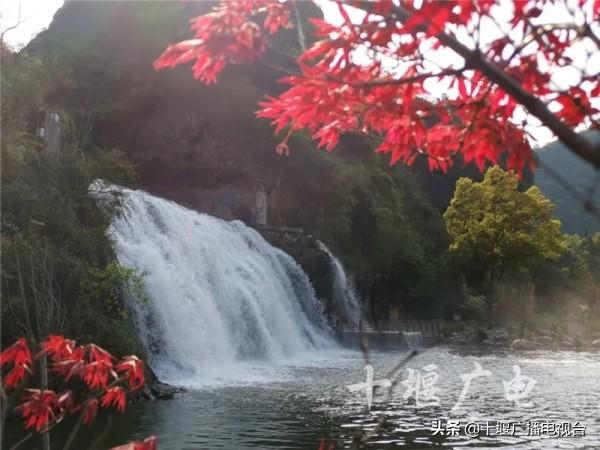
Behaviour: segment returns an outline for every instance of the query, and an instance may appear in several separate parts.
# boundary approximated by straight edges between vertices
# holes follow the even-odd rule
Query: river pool
[[[362,391],[351,393],[345,386],[366,381],[365,362],[362,353],[353,351],[323,352],[275,366],[259,363],[243,369],[252,371],[252,382],[232,381],[234,373],[205,385],[195,385],[172,400],[152,401],[130,405],[125,414],[116,418],[101,448],[156,434],[161,449],[318,449],[322,439],[338,448],[351,448],[362,432],[376,429],[366,448],[379,449],[397,448],[414,449],[443,448],[600,448],[600,353],[539,351],[516,354],[503,350],[437,347],[423,351],[407,362],[395,376],[389,371],[407,356],[407,352],[373,352],[369,355],[375,379],[388,378],[398,382],[393,388],[375,392],[371,411],[366,410],[366,394]],[[89,448],[88,437],[102,428],[103,417],[93,429],[84,432],[77,448]],[[453,410],[469,375],[479,367],[479,376],[473,378],[462,403]],[[60,435],[54,435],[54,442],[60,441]],[[419,396],[419,405],[416,400],[415,386]],[[12,426],[9,434],[18,434]]]

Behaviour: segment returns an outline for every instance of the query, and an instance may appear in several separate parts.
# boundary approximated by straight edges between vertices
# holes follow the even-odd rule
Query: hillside
[[[560,142],[556,141],[538,150],[538,155],[541,165],[535,175],[535,184],[539,186],[543,193],[555,203],[557,216],[561,219],[563,232],[581,234],[592,233],[600,231],[600,222],[586,210],[583,204],[574,199],[572,195],[543,167],[546,166],[557,172],[575,189],[584,195],[598,207],[600,203],[600,173],[565,148]],[[595,133],[595,139],[600,141],[600,133]]]
[[[346,137],[335,152],[318,151],[305,135],[294,136],[290,141],[291,155],[283,158],[274,151],[282,136],[274,136],[268,121],[255,119],[257,104],[265,95],[276,94],[282,87],[276,80],[282,75],[271,67],[287,64],[281,53],[294,53],[298,35],[292,30],[278,37],[277,50],[267,54],[267,65],[261,64],[233,67],[225,72],[219,85],[205,86],[190,77],[189,69],[155,72],[151,64],[168,44],[186,36],[188,19],[208,8],[211,3],[143,2],[68,2],[57,13],[48,29],[32,41],[22,54],[40,60],[42,65],[53,68],[43,84],[43,108],[62,112],[84,152],[94,149],[117,149],[125,153],[136,168],[140,179],[133,185],[210,214],[252,224],[256,190],[263,190],[268,196],[268,224],[302,228],[326,242],[341,258],[366,290],[374,277],[388,276],[392,282],[385,296],[413,301],[420,306],[423,295],[438,296],[427,276],[448,241],[441,215],[453,194],[455,180],[465,172],[457,166],[450,178],[428,172],[424,164],[389,167],[387,158],[373,154],[373,142],[360,137]]]

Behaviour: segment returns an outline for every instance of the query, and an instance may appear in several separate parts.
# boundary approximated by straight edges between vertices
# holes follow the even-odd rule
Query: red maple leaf
[[[98,399],[93,398],[86,401],[83,406],[82,419],[84,424],[89,424],[93,422],[96,416],[98,408]]]
[[[113,368],[111,361],[101,360],[99,361],[95,361],[83,365],[82,372],[82,380],[91,388],[104,388],[108,383],[109,377]]]
[[[18,338],[16,342],[4,350],[0,355],[0,365],[3,366],[7,364],[12,363],[15,365],[29,365],[32,361],[32,356],[26,341],[25,338],[20,337],[22,338]]]
[[[131,355],[123,358],[115,367],[116,371],[123,374],[127,377],[130,389],[136,390],[142,387],[145,383],[144,370],[144,363],[140,359],[133,355]]]
[[[124,412],[126,405],[126,394],[123,388],[116,386],[117,387],[107,388],[106,393],[102,396],[100,405],[105,408],[111,406],[115,406],[119,412]]]
[[[101,361],[109,363],[112,363],[113,360],[115,360],[115,357],[105,350],[98,346],[94,344],[89,344],[90,360],[93,361]]]
[[[5,383],[7,388],[11,389],[15,387],[23,380],[25,376],[28,371],[26,365],[15,365],[8,373],[5,378]]]
[[[57,397],[54,391],[48,390],[28,389],[24,399],[24,403],[17,407],[21,412],[24,419],[26,428],[34,428],[38,432],[45,428],[54,416],[54,409],[58,406]]]
[[[19,338],[16,342],[4,350],[0,355],[0,366],[4,366],[12,364],[13,366],[6,376],[4,382],[7,388],[11,389],[18,385],[24,378],[26,374],[31,371],[30,366],[32,362],[32,356],[26,341],[24,338]]]
[[[557,100],[561,106],[561,110],[557,113],[568,125],[575,126],[581,123],[590,113],[592,109],[589,99],[584,91],[578,87],[573,87],[566,93],[559,96]]]
[[[299,73],[279,80],[289,86],[284,92],[261,103],[257,116],[270,119],[277,133],[289,128],[278,151],[287,155],[289,132],[306,129],[319,146],[331,151],[345,132],[373,135],[382,140],[376,151],[390,154],[392,164],[401,161],[410,164],[420,156],[426,157],[431,169],[446,170],[461,152],[463,161],[473,161],[482,170],[490,163],[504,161],[517,171],[534,164],[532,147],[524,132],[524,123],[518,116],[524,107],[566,143],[574,146],[575,137],[568,139],[560,123],[547,117],[553,114],[572,127],[584,123],[600,129],[600,112],[591,102],[599,93],[597,76],[582,74],[582,85],[563,93],[552,81],[554,71],[573,64],[568,54],[582,39],[597,47],[597,40],[589,36],[589,24],[598,14],[598,0],[582,0],[568,21],[585,20],[585,26],[576,23],[570,28],[538,25],[536,20],[541,15],[544,3],[536,0],[514,1],[505,20],[507,26],[515,30],[486,43],[474,32],[484,20],[497,20],[497,9],[503,6],[496,0],[464,1],[460,0],[415,2],[411,0],[370,2],[337,2],[341,23],[336,25],[312,18],[318,39],[296,59]],[[224,0],[211,12],[192,20],[195,40],[182,42],[168,48],[154,65],[158,68],[171,67],[193,59],[194,77],[211,84],[227,65],[254,61],[263,54],[272,33],[288,24],[291,0]],[[428,52],[439,49],[453,50],[463,58],[465,64],[442,61],[430,61]],[[457,91],[441,99],[424,81],[450,81]],[[443,138],[440,130],[424,131],[438,124],[445,126]],[[561,110],[554,114],[548,108],[555,101]],[[351,7],[359,9],[361,14],[349,14]],[[375,56],[356,58],[366,51]],[[468,35],[479,45],[464,41]],[[574,19],[580,11],[582,19]],[[433,103],[424,100],[434,98]]]

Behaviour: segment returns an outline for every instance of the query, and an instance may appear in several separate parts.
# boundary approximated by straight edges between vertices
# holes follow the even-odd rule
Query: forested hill
[[[559,174],[570,186],[578,191],[595,204],[597,209],[600,204],[600,171],[598,171],[566,149],[562,143],[555,141],[538,150],[538,156],[541,164],[535,175],[535,184],[539,186],[543,193],[551,199],[556,205],[556,213],[562,222],[563,232],[581,234],[592,233],[600,231],[600,221],[589,213],[581,202],[576,200],[552,175],[544,166]],[[588,136],[596,140],[600,140],[600,132],[592,133],[588,131]]]
[[[394,304],[417,316],[437,317],[455,312],[466,301],[476,301],[464,280],[469,269],[482,267],[478,260],[466,269],[455,263],[449,250],[450,238],[442,216],[448,206],[459,177],[482,178],[478,171],[455,164],[448,175],[429,172],[422,160],[410,168],[399,164],[390,168],[387,157],[373,154],[375,143],[364,137],[346,136],[334,152],[318,151],[307,135],[298,133],[289,140],[290,156],[280,156],[274,151],[283,136],[274,136],[269,122],[255,118],[258,101],[283,89],[276,81],[282,74],[273,68],[289,66],[289,55],[297,54],[298,36],[295,29],[279,35],[263,62],[227,68],[217,85],[206,86],[194,80],[188,67],[156,72],[151,65],[169,43],[189,37],[188,20],[210,8],[211,2],[136,2],[68,1],[56,14],[50,26],[19,53],[8,52],[3,59],[2,93],[3,129],[2,181],[3,229],[13,233],[12,252],[3,252],[3,266],[16,268],[23,238],[29,249],[37,249],[41,226],[56,264],[56,277],[66,305],[93,305],[75,310],[86,317],[74,321],[82,326],[71,335],[79,335],[92,326],[102,325],[104,330],[90,332],[102,343],[111,341],[109,322],[96,319],[98,309],[108,315],[113,310],[97,302],[98,284],[114,286],[131,275],[118,265],[105,232],[110,221],[86,194],[91,180],[99,178],[144,189],[219,217],[240,219],[252,225],[256,193],[259,189],[268,195],[268,223],[276,226],[299,227],[323,241],[339,256],[356,280],[363,297],[374,299],[372,311]],[[39,110],[58,111],[63,119],[63,143],[58,153],[40,152],[34,129]],[[19,287],[13,276],[13,305],[19,305]],[[300,15],[305,17],[312,3],[301,2]],[[117,345],[132,339],[118,337]],[[117,326],[131,335],[129,327]]]
[[[274,136],[269,122],[255,118],[257,103],[267,94],[276,94],[282,87],[276,81],[282,74],[273,67],[287,67],[290,55],[299,53],[296,29],[280,34],[262,63],[227,68],[217,85],[206,86],[194,80],[188,67],[156,72],[151,64],[169,43],[189,37],[188,20],[212,7],[210,2],[137,2],[71,1],[58,11],[51,25],[28,45],[20,56],[39,61],[42,75],[37,82],[42,98],[41,108],[61,111],[82,153],[119,149],[134,163],[140,178],[134,185],[211,214],[252,222],[251,204],[257,189],[265,189],[269,199],[269,224],[302,228],[322,239],[338,254],[363,287],[368,290],[373,279],[388,280],[385,295],[433,314],[441,290],[451,297],[458,285],[456,275],[444,259],[449,240],[442,216],[451,200],[458,177],[482,178],[477,169],[456,164],[447,175],[428,172],[426,161],[417,161],[414,166],[388,165],[388,157],[373,154],[374,143],[365,138],[345,137],[333,153],[317,150],[306,135],[298,134],[290,140],[291,155],[282,158],[274,151],[282,136]],[[312,2],[301,2],[300,15],[306,17]]]
[[[207,87],[193,79],[188,68],[155,73],[151,64],[167,45],[189,35],[187,27],[190,18],[209,9],[215,2],[137,2],[69,1],[57,13],[48,29],[32,41],[25,52],[44,61],[54,75],[45,82],[44,106],[68,112],[79,129],[89,133],[88,144],[123,150],[138,166],[142,185],[147,188],[157,187],[185,203],[191,189],[214,190],[233,185],[237,188],[251,190],[259,186],[280,186],[283,180],[289,181],[289,167],[301,167],[309,178],[318,178],[319,171],[311,165],[326,165],[327,156],[306,154],[314,151],[312,144],[301,138],[292,143],[292,158],[281,158],[273,151],[280,138],[272,136],[272,129],[265,120],[255,120],[254,113],[260,99],[281,89],[276,80],[282,75],[272,67],[284,67],[290,62],[286,54],[296,54],[298,42],[296,31],[290,30],[278,37],[273,49],[267,56],[266,63],[229,68],[218,85]],[[433,204],[440,212],[444,211],[452,195],[456,180],[460,175],[478,176],[477,170],[454,168],[449,176],[429,173],[423,160],[409,171],[416,174]],[[354,157],[361,154],[373,158],[369,143],[361,140],[346,140]],[[304,1],[301,8],[307,16],[312,4]],[[298,164],[297,158],[312,160]],[[178,186],[177,192],[171,192],[174,185]],[[305,22],[307,34],[311,25]],[[339,162],[339,151],[333,158]]]
[[[430,278],[443,264],[442,255],[449,242],[441,215],[453,194],[455,180],[464,172],[456,168],[450,178],[431,174],[423,167],[388,166],[388,158],[373,154],[374,143],[359,137],[346,137],[333,153],[317,150],[307,136],[297,135],[290,140],[291,155],[282,158],[274,151],[282,136],[274,136],[269,122],[254,117],[259,100],[282,89],[276,80],[282,75],[271,67],[287,65],[286,54],[296,54],[298,42],[296,29],[280,35],[266,63],[229,68],[217,85],[206,86],[193,79],[189,68],[156,72],[151,64],[168,44],[189,36],[188,20],[211,6],[208,2],[68,2],[57,13],[48,30],[36,37],[18,57],[38,61],[42,72],[36,84],[44,98],[39,105],[33,103],[28,107],[61,111],[83,154],[117,148],[135,164],[140,179],[135,185],[204,211],[252,223],[252,217],[243,203],[252,201],[257,188],[265,189],[269,196],[269,224],[303,228],[327,243],[366,287],[374,277],[391,279],[387,293],[425,306],[424,297],[435,299],[440,288]],[[227,205],[227,214],[212,209]],[[303,1],[301,10],[313,4]]]

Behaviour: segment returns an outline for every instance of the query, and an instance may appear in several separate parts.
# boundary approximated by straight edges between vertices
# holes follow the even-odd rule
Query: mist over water
[[[232,381],[251,382],[271,373],[270,369],[319,350],[334,349],[337,345],[307,276],[293,258],[267,243],[257,232],[238,221],[228,222],[187,209],[177,204],[146,193],[112,186],[104,188],[123,195],[123,214],[114,220],[108,232],[114,240],[119,262],[143,274],[149,302],[131,302],[140,337],[147,349],[151,366],[163,381],[188,386]]]

